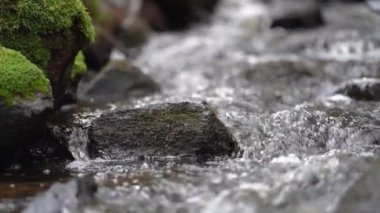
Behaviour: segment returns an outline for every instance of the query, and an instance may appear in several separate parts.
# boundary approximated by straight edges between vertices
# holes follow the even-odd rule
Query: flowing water
[[[366,78],[378,78],[380,74],[380,40],[376,37],[380,31],[380,17],[369,11],[363,4],[329,6],[324,9],[327,25],[321,28],[288,32],[280,29],[269,29],[269,8],[261,2],[252,0],[223,0],[211,23],[196,26],[185,32],[154,35],[136,58],[137,63],[164,88],[162,94],[135,101],[134,106],[139,107],[155,103],[187,101],[198,102],[206,101],[217,111],[218,115],[239,142],[240,156],[232,159],[219,159],[200,163],[183,161],[174,157],[159,159],[128,159],[124,161],[115,161],[104,159],[88,160],[84,147],[87,142],[84,130],[75,131],[69,147],[77,160],[65,166],[71,175],[93,174],[99,186],[95,203],[81,209],[65,207],[68,212],[222,212],[334,212],[339,202],[353,183],[366,171],[372,161],[377,158],[380,145],[380,105],[373,101],[360,101],[338,94],[333,94],[335,90],[351,80],[366,81]],[[98,111],[81,116],[78,120],[86,124],[102,112]],[[3,201],[0,209],[11,209]],[[125,106],[111,106],[116,108]]]

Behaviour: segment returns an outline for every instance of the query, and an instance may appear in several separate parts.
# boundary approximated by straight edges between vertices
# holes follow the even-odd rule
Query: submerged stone
[[[109,113],[102,116],[94,121],[89,130],[89,136],[90,142],[88,148],[89,154],[91,158],[101,157],[108,159],[124,159],[130,157],[141,157],[184,156],[203,158],[231,155],[237,151],[237,143],[222,122],[217,118],[216,114],[205,105],[183,102],[185,103],[175,103],[160,105],[156,105],[146,108],[123,110]]]

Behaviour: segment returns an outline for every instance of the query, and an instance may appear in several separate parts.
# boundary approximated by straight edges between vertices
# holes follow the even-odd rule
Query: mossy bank
[[[2,0],[0,3],[0,43],[4,46],[21,51],[26,57],[43,69],[45,69],[50,58],[50,51],[42,39],[49,34],[56,32],[60,32],[64,33],[77,24],[85,37],[89,42],[94,39],[94,32],[90,18],[87,13],[85,8],[80,0],[69,0],[65,1],[47,0]]]
[[[32,100],[36,98],[36,94],[40,93],[48,95],[51,91],[49,81],[45,76],[42,70],[32,63],[24,56],[19,52],[9,49],[0,46],[0,99],[8,106],[25,99]]]
[[[69,0],[65,1],[47,0],[2,0],[0,3],[0,44],[8,48],[19,51],[33,63],[43,70],[50,81],[52,88],[54,99],[54,103],[57,108],[62,104],[61,99],[65,92],[70,77],[73,64],[78,53],[86,43],[93,41],[95,36],[91,20],[81,0]]]

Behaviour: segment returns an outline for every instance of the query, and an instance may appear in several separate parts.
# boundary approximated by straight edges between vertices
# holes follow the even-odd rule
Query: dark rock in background
[[[148,76],[144,74],[141,70],[128,62],[124,60],[117,60],[111,62],[99,73],[88,82],[83,82],[79,85],[78,98],[81,101],[89,103],[97,104],[126,101],[132,98],[136,98],[154,94],[160,90],[159,86]]]
[[[121,43],[122,43],[124,47],[129,48],[134,48],[138,47],[142,45],[146,42],[148,41],[150,33],[151,30],[149,25],[141,20],[137,20],[127,25],[122,27],[122,29],[118,32],[116,36],[120,42]]]
[[[108,159],[124,159],[130,157],[137,157],[188,156],[196,157],[201,159],[210,157],[230,155],[237,151],[237,143],[224,125],[206,105],[200,105],[186,102],[172,104],[156,105],[145,108],[116,111],[101,116],[94,121],[89,130],[89,134],[90,142],[88,148],[89,155],[93,158],[100,157]]]
[[[271,24],[271,28],[276,28],[278,27],[286,29],[297,29],[312,28],[321,26],[324,24],[324,20],[321,9],[319,5],[316,1],[312,0],[308,0],[304,1],[275,1],[272,6],[273,6],[272,18],[273,20]]]
[[[84,48],[83,52],[85,56],[85,62],[88,67],[88,69],[96,71],[100,70],[109,62],[111,53],[113,48],[113,44],[103,36],[98,35],[95,42],[93,44],[89,45]]]
[[[345,95],[355,100],[368,101],[380,101],[380,79],[375,79],[363,78],[361,79],[356,79],[346,83],[339,87],[335,93]]]
[[[144,0],[141,13],[144,18],[144,14],[150,14],[146,19],[151,25],[155,30],[181,30],[185,29],[191,25],[192,23],[200,21],[208,18],[215,8],[218,3],[218,0],[180,0],[182,1],[174,0]],[[154,11],[153,13],[148,11]]]

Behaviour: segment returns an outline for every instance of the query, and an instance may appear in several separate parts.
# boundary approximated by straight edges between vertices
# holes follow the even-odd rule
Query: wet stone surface
[[[27,152],[29,148],[34,146],[37,141],[37,138],[41,137],[46,129],[45,122],[46,122],[48,113],[52,110],[53,106],[51,97],[40,96],[33,101],[26,100],[9,107],[0,101],[0,130],[1,128],[0,137],[0,168],[9,165],[13,161],[23,161],[23,155]]]
[[[105,159],[125,159],[129,157],[144,157],[177,156],[186,156],[200,158],[212,158],[216,156],[231,156],[237,152],[237,145],[229,131],[217,118],[215,113],[205,105],[189,103],[179,103],[175,104],[156,105],[146,108],[116,111],[104,115],[94,120],[89,130],[89,139],[88,150],[91,158],[101,157]]]

